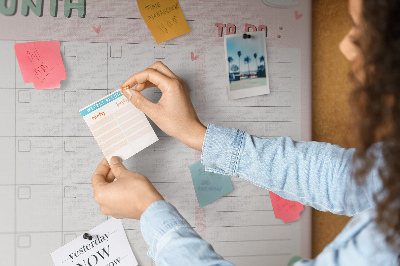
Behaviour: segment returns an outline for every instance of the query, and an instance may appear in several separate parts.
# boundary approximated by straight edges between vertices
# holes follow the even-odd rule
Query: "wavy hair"
[[[354,121],[353,128],[357,143],[357,149],[355,160],[362,163],[357,165],[353,175],[359,185],[365,181],[366,177],[376,162],[376,158],[367,152],[371,145],[379,141],[382,141],[382,157],[385,165],[379,169],[379,174],[382,181],[383,187],[374,197],[377,214],[375,220],[379,229],[386,237],[386,242],[395,249],[400,250],[400,0],[363,0],[362,9],[362,23],[359,36],[354,41],[359,48],[362,56],[362,61],[358,66],[354,65],[349,75],[353,85],[353,89],[350,99]],[[363,73],[360,79],[359,72]]]

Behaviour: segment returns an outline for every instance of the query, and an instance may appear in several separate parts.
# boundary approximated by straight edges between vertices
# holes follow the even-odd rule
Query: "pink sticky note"
[[[304,206],[303,205],[299,203],[294,201],[290,201],[283,198],[270,191],[271,192],[269,192],[275,216],[278,219],[282,219],[285,223],[289,223],[299,219],[300,217],[300,213],[304,210]]]
[[[66,73],[60,51],[60,42],[56,41],[41,41],[39,42],[16,43],[14,47],[17,58],[24,82],[27,83],[33,83],[34,87],[38,90],[60,88],[60,81],[66,79]]]

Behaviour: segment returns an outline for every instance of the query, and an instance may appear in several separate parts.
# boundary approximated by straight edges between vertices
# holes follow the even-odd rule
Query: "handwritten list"
[[[38,90],[60,88],[60,81],[66,79],[66,74],[62,58],[60,52],[60,42],[56,41],[41,41],[39,42],[16,43],[14,47],[16,55],[22,75],[23,79],[25,83],[33,83],[34,87]]]
[[[186,21],[178,1],[164,0],[155,1],[141,0],[137,0],[138,7],[142,17],[157,43],[157,44],[174,38],[185,34],[191,32],[191,31]]]
[[[227,176],[215,173],[205,171],[205,167],[199,161],[189,166],[191,174],[194,187],[199,204],[201,208],[215,201],[225,195],[233,191],[232,183],[230,177],[231,176]]]

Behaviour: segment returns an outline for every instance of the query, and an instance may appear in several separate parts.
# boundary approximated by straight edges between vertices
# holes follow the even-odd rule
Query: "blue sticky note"
[[[205,167],[199,161],[189,166],[196,194],[199,204],[201,208],[211,203],[225,195],[231,192],[233,189],[231,181],[230,176],[223,175],[205,171]]]

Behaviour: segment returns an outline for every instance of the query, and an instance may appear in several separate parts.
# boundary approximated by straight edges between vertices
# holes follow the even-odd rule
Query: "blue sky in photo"
[[[254,53],[257,53],[257,66],[261,64],[259,59],[263,54],[265,59],[263,43],[260,39],[259,41],[260,35],[252,35],[252,39],[245,39],[241,36],[233,37],[226,39],[227,51],[227,57],[231,56],[233,59],[233,63],[232,61],[230,65],[235,64],[239,66],[239,58],[237,53],[239,50],[243,53],[240,58],[240,68],[241,72],[248,72],[248,67],[244,60],[245,57],[248,56],[251,58],[250,67],[250,71],[255,73],[256,69]]]

